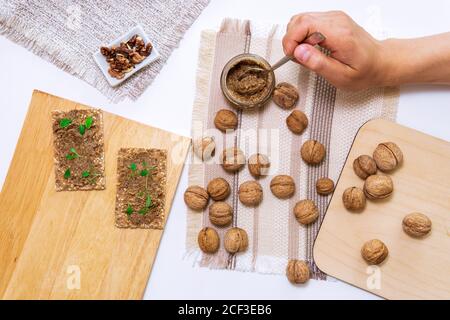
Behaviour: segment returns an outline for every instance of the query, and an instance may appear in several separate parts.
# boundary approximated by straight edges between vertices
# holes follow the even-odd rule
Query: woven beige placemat
[[[283,110],[271,102],[264,109],[257,112],[238,112],[239,128],[235,132],[225,135],[214,128],[213,120],[216,112],[223,108],[234,110],[222,95],[219,82],[220,74],[225,63],[233,56],[246,52],[256,53],[273,63],[284,55],[280,40],[284,32],[284,27],[258,25],[252,22],[226,19],[218,32],[204,31],[202,35],[198,67],[196,98],[193,111],[192,130],[193,139],[206,135],[214,136],[216,143],[216,156],[205,164],[192,154],[189,170],[189,185],[205,186],[214,177],[224,177],[234,189],[227,201],[234,208],[234,218],[232,226],[238,226],[246,230],[249,236],[249,247],[246,252],[235,255],[228,254],[221,245],[219,252],[213,255],[204,254],[198,249],[197,236],[200,229],[205,226],[210,226],[207,209],[202,213],[188,210],[186,247],[188,259],[193,259],[197,265],[215,268],[266,273],[284,273],[288,259],[294,258],[306,260],[310,264],[313,277],[320,280],[327,277],[313,264],[312,247],[330,198],[317,195],[315,185],[317,178],[327,176],[337,181],[355,134],[361,125],[373,118],[395,119],[398,100],[398,88],[380,88],[354,92],[344,92],[333,87],[322,78],[294,63],[288,63],[276,71],[277,82],[285,81],[298,86],[300,97],[297,108],[304,111],[309,119],[308,129],[300,136],[294,135],[286,128],[285,119],[292,110]],[[270,175],[259,180],[264,192],[263,202],[256,208],[245,207],[239,201],[237,195],[238,186],[244,181],[253,179],[246,168],[235,174],[226,173],[218,163],[222,149],[234,145],[239,146],[247,156],[258,152],[269,155],[271,162]],[[326,159],[320,166],[307,166],[301,159],[299,149],[306,139],[314,139],[323,143],[327,149]],[[292,211],[296,202],[306,198],[314,200],[320,209],[320,220],[309,226],[302,226],[296,221]],[[288,174],[294,178],[296,185],[296,193],[290,200],[279,200],[272,195],[269,187],[271,178],[278,174]],[[218,228],[221,241],[227,228]]]
[[[143,1],[121,0],[98,1],[94,0],[77,1],[69,0],[50,1],[34,0],[0,0],[0,34],[21,45],[67,72],[74,75],[95,87],[111,100],[116,102],[128,97],[134,100],[138,98],[152,82],[189,27],[208,4],[210,0],[153,0]],[[106,45],[118,37],[126,33],[139,23],[143,28],[160,54],[160,59],[134,75],[117,87],[111,87],[94,61],[92,54],[97,51],[101,45]]]

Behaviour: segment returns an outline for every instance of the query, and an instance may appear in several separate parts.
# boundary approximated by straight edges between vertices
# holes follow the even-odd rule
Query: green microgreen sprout
[[[157,168],[154,166],[147,168],[146,169],[146,164],[147,163],[143,162],[144,170],[143,168],[140,172],[140,175],[143,177],[147,177],[150,172],[155,170]],[[145,163],[145,167],[144,165]]]
[[[82,176],[83,178],[87,178],[89,179],[89,183],[93,184],[95,181],[96,177],[100,176],[100,173],[96,172],[93,168],[94,167],[90,166],[89,170],[86,170],[82,172]]]
[[[70,153],[66,154],[66,159],[71,160],[73,160],[80,157],[80,156],[75,149],[76,148],[70,148],[69,152]]]
[[[80,124],[79,129],[80,134],[83,135],[85,134],[86,129],[90,129],[93,123],[93,117],[91,116],[89,117],[87,117],[84,123],[85,124]]]
[[[145,206],[137,211],[138,214],[144,215],[148,213],[150,209],[154,206],[153,200],[148,190],[148,179],[156,168],[155,166],[148,167],[147,162],[143,161],[141,164],[141,169],[139,170],[137,163],[132,163],[127,167],[132,171],[131,176],[136,178],[135,174],[138,173],[140,174],[138,175],[145,178],[145,188],[137,193],[137,198],[145,201]],[[128,217],[135,211],[130,212],[127,210]]]
[[[127,215],[131,215],[134,211],[134,210],[130,204],[128,204],[126,209],[126,213]]]
[[[64,118],[60,120],[59,124],[61,128],[65,128],[69,126],[72,122],[72,120],[67,118]]]
[[[151,198],[150,194],[147,194],[146,201],[146,205],[145,203],[146,208],[149,208],[153,206],[152,197]]]
[[[129,167],[129,170],[130,168],[132,172],[135,172],[137,170],[137,166],[136,163],[131,163]]]
[[[149,208],[145,207],[141,209],[138,211],[139,214],[144,215],[149,211]]]
[[[69,167],[64,173],[64,179],[69,179],[71,176],[71,171]]]
[[[85,124],[86,129],[90,129],[93,123],[93,118],[94,117],[90,116],[86,118],[85,122],[84,126]]]

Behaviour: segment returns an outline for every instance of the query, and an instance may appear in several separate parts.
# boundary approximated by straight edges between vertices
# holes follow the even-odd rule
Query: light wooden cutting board
[[[368,291],[389,299],[450,299],[450,143],[385,120],[374,120],[365,124],[358,132],[346,162],[314,246],[314,258],[319,268],[326,273]],[[358,156],[364,154],[371,155],[378,143],[390,141],[397,143],[404,153],[404,164],[391,175],[394,182],[394,192],[392,198],[376,202],[368,201],[366,209],[361,213],[352,213],[346,210],[342,203],[342,193],[347,187],[356,186],[363,187],[363,181],[354,174],[352,167],[353,160]],[[433,224],[431,234],[423,239],[414,239],[405,234],[402,229],[402,220],[405,215],[412,212],[421,212],[429,216]],[[378,238],[386,244],[389,250],[389,256],[379,268],[369,267],[361,257],[360,250],[364,242],[373,238]]]
[[[55,192],[51,111],[56,109],[65,110],[89,107],[35,90],[0,198],[0,297],[7,299],[140,299],[143,295],[159,245],[163,230],[119,229],[114,226],[114,210],[115,206],[117,153],[120,147],[162,148],[168,150],[167,173],[167,193],[165,213],[167,218],[189,146],[190,139],[104,112],[105,161],[106,191]]]

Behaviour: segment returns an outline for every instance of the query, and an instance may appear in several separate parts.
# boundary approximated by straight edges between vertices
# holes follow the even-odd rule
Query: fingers
[[[314,43],[310,40],[305,42],[314,45],[320,43],[321,47],[327,48],[331,51],[342,41],[342,37],[337,36],[343,28],[342,25],[348,25],[350,18],[345,13],[338,11],[332,11],[328,12],[311,12],[299,14],[292,17],[287,27],[286,33],[283,39],[283,47],[285,54],[292,55],[297,45],[305,41],[310,36],[317,32],[323,34],[327,39],[316,39]]]
[[[291,36],[291,35],[287,33],[284,37],[282,41],[283,48],[286,55],[292,56],[296,47],[299,45],[300,41],[295,40],[295,38]],[[303,30],[298,30],[297,33],[302,40],[301,41],[305,38],[308,33],[308,32],[307,28]]]
[[[308,35],[315,31],[311,31],[312,26],[311,24],[311,20],[307,14],[302,14],[293,17],[290,22],[288,26],[287,31],[284,37],[282,42],[285,54],[288,55],[292,55],[296,47],[307,38]]]
[[[309,44],[313,46],[317,45],[321,43],[326,40],[326,38],[322,33],[318,32],[314,32],[308,36],[303,42],[304,43]]]
[[[294,50],[293,54],[296,60],[305,67],[313,71],[327,79],[332,83],[344,83],[350,76],[352,71],[350,67],[336,60],[331,57],[327,56],[318,49],[313,46],[309,44],[300,44]]]

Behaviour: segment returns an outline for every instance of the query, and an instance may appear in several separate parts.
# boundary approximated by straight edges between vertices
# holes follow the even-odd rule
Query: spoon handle
[[[318,44],[326,39],[324,35],[319,32],[314,32],[301,43],[305,43],[313,45],[313,46]],[[272,66],[271,70],[273,71],[283,65],[287,62],[293,59],[295,57],[286,55],[284,57],[274,64]]]
[[[289,56],[287,55],[285,56],[277,62],[276,63],[272,65],[271,70],[273,71],[275,70],[286,63],[287,62],[293,59],[293,56]]]

